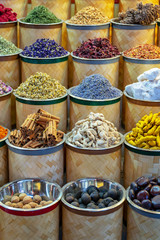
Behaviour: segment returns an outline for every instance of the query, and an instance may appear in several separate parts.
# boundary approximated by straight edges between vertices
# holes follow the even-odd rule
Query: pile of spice
[[[121,200],[120,198],[120,194],[119,190],[113,189],[106,189],[108,188],[104,186],[100,187],[99,188],[93,185],[91,185],[85,190],[78,187],[73,190],[70,191],[66,194],[65,199],[67,202],[73,206],[81,208],[94,209],[100,209],[108,207],[110,207],[116,204]]]
[[[86,25],[94,25],[107,23],[109,21],[108,17],[106,17],[96,8],[91,6],[87,6],[89,7],[86,7],[77,12],[76,15],[71,18],[68,22],[73,24]]]
[[[119,13],[119,19],[118,19],[120,23],[129,24],[135,24],[148,25],[152,23],[158,19],[160,12],[160,5],[155,5],[155,6],[151,3],[150,3],[143,5],[142,2],[140,3],[138,3],[136,9],[129,9],[125,12],[123,12]]]
[[[1,36],[0,37],[0,56],[2,56],[14,54],[19,54],[21,51],[21,49],[17,48],[13,43],[7,40]]]
[[[14,12],[13,11],[11,8],[7,8],[3,6],[5,5],[1,4],[0,5],[0,22],[6,22],[17,21],[17,14]]]
[[[16,95],[20,96],[21,97],[32,99],[52,99],[64,96],[67,92],[66,88],[59,83],[60,82],[54,79],[50,76],[45,73],[38,72],[34,75],[31,75],[25,82],[21,83],[19,87],[14,91]]]
[[[27,46],[25,47],[23,52],[22,53],[23,57],[24,56],[36,58],[52,58],[64,56],[68,54],[68,53],[64,48],[57,44],[54,40],[46,39],[37,39],[36,42],[29,46]]]
[[[129,193],[129,198],[137,205],[145,209],[160,212],[160,176],[158,177],[149,177],[141,176],[143,177],[139,177],[136,181],[131,183]]]
[[[125,91],[126,91],[128,95],[136,99],[153,101],[156,100],[160,100],[160,69],[158,68],[154,68],[147,71],[146,71],[137,78],[138,82],[131,84],[125,87]]]
[[[14,145],[19,147],[26,148],[39,148],[55,146],[63,140],[64,133],[62,131],[58,130],[57,129],[58,125],[60,121],[60,118],[53,115],[41,109],[39,109],[36,113],[28,115],[26,119],[22,125],[21,124],[20,130],[13,130],[10,135],[9,138],[9,142]]]
[[[43,207],[48,205],[54,202],[50,200],[42,200],[47,198],[46,196],[34,195],[33,198],[28,195],[25,193],[17,193],[12,196],[7,195],[5,196],[4,197],[3,203],[7,206],[9,207],[25,209],[34,209]]]
[[[137,45],[139,46],[130,49],[123,52],[124,56],[133,58],[142,59],[159,59],[160,57],[160,47],[154,45],[148,44],[143,44],[141,45]]]
[[[75,87],[71,90],[71,94],[75,95],[75,96],[87,99],[110,99],[114,98],[119,97],[122,95],[122,92],[118,89],[114,87],[110,84],[109,80],[107,79],[103,76],[99,74],[94,74],[85,78],[79,85]]]
[[[67,140],[70,143],[78,147],[85,148],[107,148],[115,145],[119,143],[121,139],[120,135],[113,123],[109,122],[110,121],[105,120],[104,115],[101,113],[95,113],[91,112],[87,117],[86,119],[81,120],[76,123]]]
[[[139,148],[155,150],[160,150],[160,112],[155,114],[152,113],[152,112],[148,115],[146,115],[143,117],[141,119],[136,125],[136,127],[132,129],[132,130],[126,137],[126,141],[130,144]]]
[[[5,127],[0,126],[0,140],[1,140],[6,137],[8,133],[8,129],[3,128]]]
[[[8,93],[12,91],[12,88],[4,83],[4,81],[3,83],[1,79],[0,82],[0,96]]]
[[[49,9],[44,6],[41,5],[34,8],[34,9],[29,12],[27,16],[23,19],[22,18],[22,22],[38,24],[42,24],[57,23],[61,21],[61,20],[56,17],[50,10],[49,12]]]
[[[110,39],[104,38],[97,38],[93,39],[89,39],[89,40],[82,43],[80,47],[78,47],[74,52],[73,50],[73,55],[77,56],[77,57],[93,59],[99,59],[110,58],[114,57],[118,55],[120,55],[120,53],[117,47],[116,46],[112,46],[109,40]]]

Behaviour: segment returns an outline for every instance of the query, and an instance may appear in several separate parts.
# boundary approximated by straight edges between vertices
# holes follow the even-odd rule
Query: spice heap
[[[0,37],[0,56],[15,54],[19,54],[21,51],[21,49],[17,48],[13,43],[7,40],[1,36]]]
[[[109,122],[110,121],[105,120],[104,115],[100,113],[93,113],[91,112],[86,119],[81,120],[76,123],[68,138],[68,142],[79,147],[84,148],[107,148],[115,145],[119,143],[121,139],[120,135],[113,123]]]
[[[63,140],[64,133],[62,131],[58,130],[57,129],[58,125],[60,121],[60,118],[50,114],[47,112],[41,109],[39,109],[36,113],[28,115],[27,118],[22,125],[21,124],[20,130],[13,130],[10,135],[9,138],[9,142],[14,145],[19,147],[26,148],[40,148],[54,146],[59,143]]]
[[[137,205],[145,209],[160,212],[160,176],[156,178],[157,177],[149,177],[141,176],[143,177],[139,177],[136,181],[131,183],[129,193],[129,198]]]
[[[160,100],[160,69],[158,68],[154,68],[147,71],[146,71],[137,78],[138,82],[131,84],[125,87],[125,91],[126,91],[128,95],[136,99],[153,101],[156,100]]]
[[[50,200],[42,200],[47,198],[46,196],[34,195],[33,198],[24,193],[17,193],[12,196],[6,195],[4,198],[3,202],[6,206],[15,208],[28,209],[32,209],[32,210],[36,208],[40,208],[48,205],[54,202]]]
[[[139,46],[130,49],[123,52],[124,56],[133,58],[142,59],[159,59],[160,57],[160,47],[154,45],[148,44],[143,44],[141,45],[137,45]]]
[[[77,50],[73,51],[73,55],[83,58],[95,59],[99,59],[110,58],[114,57],[118,55],[120,55],[120,53],[117,47],[111,45],[110,41],[106,38],[96,38],[94,39],[89,39],[89,40],[82,43],[80,47],[77,48]]]
[[[22,22],[38,24],[42,24],[57,23],[61,21],[61,20],[56,17],[50,10],[49,12],[49,9],[44,6],[41,5],[34,8],[34,9],[29,12],[27,16],[23,19],[22,18]]]
[[[0,22],[6,22],[17,21],[17,14],[14,12],[13,11],[11,8],[5,8],[3,4],[0,4]]]
[[[12,88],[4,83],[4,81],[3,83],[1,79],[0,82],[0,96],[8,93],[12,91]]]
[[[94,25],[107,23],[110,20],[102,14],[101,11],[100,11],[96,8],[91,6],[87,6],[89,7],[86,7],[77,12],[76,15],[71,18],[68,22],[73,24],[86,25]]]
[[[71,191],[66,194],[65,199],[68,203],[75,207],[91,209],[100,209],[108,207],[110,207],[116,204],[121,200],[120,197],[120,191],[115,189],[106,189],[108,188],[104,186],[97,188],[96,186],[92,185],[91,185],[85,190],[84,190],[78,187]]]
[[[129,24],[135,24],[148,25],[152,23],[158,19],[160,12],[160,7],[159,5],[155,5],[155,6],[151,3],[150,3],[143,5],[142,2],[140,3],[138,3],[136,9],[129,9],[125,12],[123,12],[119,13],[119,21],[120,23]]]
[[[21,83],[19,87],[15,90],[15,94],[21,97],[32,99],[52,99],[64,96],[67,92],[66,88],[59,83],[60,82],[54,79],[50,76],[45,73],[43,73],[39,72],[34,75],[31,75],[25,82]]]
[[[8,133],[8,129],[6,129],[1,126],[0,127],[0,140],[1,140],[6,137]]]
[[[75,95],[75,96],[87,99],[110,99],[114,98],[119,97],[122,95],[122,92],[118,89],[114,87],[110,84],[109,80],[99,74],[94,74],[85,78],[79,85],[75,87],[71,90],[71,94]]]
[[[130,144],[137,147],[145,149],[158,150],[160,150],[160,112],[155,114],[152,113],[152,111],[149,115],[145,115],[136,125],[136,127],[132,129],[131,133],[129,133],[126,137],[126,141]]]
[[[22,53],[23,57],[24,56],[36,58],[52,58],[64,56],[68,54],[68,53],[64,48],[57,44],[54,40],[46,39],[37,39],[36,42],[29,46],[27,46],[25,47],[23,52]]]

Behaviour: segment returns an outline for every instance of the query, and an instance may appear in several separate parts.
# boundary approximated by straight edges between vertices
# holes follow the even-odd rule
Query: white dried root
[[[110,121],[105,120],[104,115],[101,113],[95,113],[91,112],[86,119],[81,120],[76,123],[69,137],[68,138],[68,142],[78,147],[85,148],[106,148],[110,147],[119,143],[121,139],[120,135],[113,123],[109,122]]]

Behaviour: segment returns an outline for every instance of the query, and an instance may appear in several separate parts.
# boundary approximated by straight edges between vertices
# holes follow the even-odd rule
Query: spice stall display
[[[67,184],[62,188],[63,193],[62,198],[62,222],[63,240],[75,240],[75,239],[79,240],[84,238],[90,239],[94,237],[95,239],[114,240],[121,240],[122,228],[123,206],[125,199],[125,189],[119,184],[113,181],[107,180],[103,178],[102,179],[94,178],[83,178]],[[93,203],[93,198],[95,202],[96,200],[98,191],[99,191],[99,195],[103,195],[106,190],[108,191],[108,195],[112,196],[115,199],[118,191],[118,200],[113,201],[112,197],[105,198],[105,207],[98,209],[96,205],[92,209]],[[88,202],[87,208],[82,208],[76,204],[70,204],[71,198],[73,199],[73,195],[82,200],[82,202],[86,204]],[[92,197],[92,203],[89,203],[91,200]],[[100,202],[102,199],[97,200]],[[110,200],[111,202],[107,205]],[[77,197],[80,196],[81,198]]]
[[[49,239],[58,240],[59,236],[59,206],[62,195],[62,191],[59,185],[55,183],[49,182],[45,180],[39,179],[32,178],[28,179],[23,179],[14,181],[7,184],[2,187],[0,191],[0,203],[1,215],[0,224],[1,240],[10,239],[21,239],[23,235],[23,240],[27,240],[30,238],[34,239],[38,238],[42,240]],[[40,198],[44,201],[45,200],[49,201],[50,199],[50,204],[42,207],[29,209],[27,207],[23,209],[19,208],[15,208],[18,203],[16,203],[19,198],[24,200],[22,201],[26,203],[31,202],[33,196],[34,201],[38,202]],[[13,202],[11,207],[5,202],[11,198]],[[24,198],[24,197],[25,194],[30,195]],[[23,204],[20,201],[19,205]]]
[[[45,38],[51,38],[52,40],[53,36],[56,43],[61,44],[62,36],[62,25],[63,21],[59,19],[47,8],[43,6],[38,6],[31,10],[26,17],[19,20],[20,30],[20,46],[23,50],[25,46],[26,46],[30,45],[38,39]]]
[[[136,6],[137,4],[142,2],[144,4],[149,4],[151,3],[155,5],[159,5],[159,0],[133,0],[135,1],[129,0],[119,0],[119,10],[120,12],[125,11],[126,11],[131,8],[136,8]]]
[[[87,177],[97,176],[98,177],[105,177],[118,182],[120,181],[121,150],[122,145],[123,141],[123,136],[118,132],[113,123],[112,123],[105,119],[103,113],[91,113],[86,118],[79,121],[75,124],[75,126],[70,133],[68,133],[66,141],[66,166],[67,182],[75,180],[80,178]]]
[[[61,119],[47,112],[40,108],[37,112],[29,115],[21,126],[19,130],[13,130],[10,135],[8,140],[6,142],[8,146],[9,150],[9,177],[10,181],[22,178],[33,177],[38,177],[43,178],[50,181],[54,181],[61,185],[63,184],[63,157],[64,143],[65,137],[63,132],[57,129],[58,125]]]
[[[27,8],[28,0],[1,0],[1,4],[3,4],[3,5],[8,7],[9,8],[13,9],[13,11],[17,13],[17,17],[20,18],[26,16],[27,12]]]
[[[120,126],[120,103],[122,95],[122,92],[118,89],[114,87],[110,84],[109,80],[99,74],[94,74],[85,78],[78,86],[74,87],[73,87],[69,90],[70,104],[70,129],[72,129],[77,121],[82,119],[85,117],[87,117],[90,112],[102,112],[105,118],[106,119],[114,123],[115,126],[118,130]]]
[[[21,59],[21,79],[23,83],[28,77],[29,77],[37,72],[46,72],[46,68],[47,69],[47,73],[52,77],[59,80],[60,83],[66,87],[68,86],[68,58],[69,54],[64,48],[59,45],[53,40],[42,38],[43,39],[39,39],[31,45],[25,47],[21,55],[20,53]]]
[[[39,109],[40,108],[41,108],[46,111],[61,118],[60,122],[59,127],[62,131],[66,132],[67,124],[67,89],[59,83],[59,81],[52,78],[47,74],[46,73],[42,73],[40,72],[30,76],[25,82],[21,83],[21,84],[14,92],[14,94],[16,98],[16,127],[19,128],[25,120],[29,114],[33,113]]]
[[[112,46],[110,42],[107,38],[96,38],[94,39],[88,39],[90,40],[84,42],[74,51],[71,54],[73,62],[73,73],[72,86],[78,85],[85,77],[94,74],[98,74],[100,73],[105,77],[110,80],[110,82],[113,86],[118,87],[119,71],[119,63],[120,53],[117,47],[116,46]]]

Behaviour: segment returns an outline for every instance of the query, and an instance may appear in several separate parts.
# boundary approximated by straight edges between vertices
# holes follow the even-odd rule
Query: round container
[[[159,0],[134,0],[136,1],[130,0],[119,0],[119,10],[120,12],[124,11],[125,12],[130,8],[136,8],[137,4],[141,2],[144,4],[149,3],[153,3],[151,4],[157,5],[155,4],[159,5]]]
[[[39,100],[30,99],[19,97],[18,95],[14,94],[16,98],[16,128],[19,129],[22,124],[25,120],[29,114],[35,113],[39,109],[41,108],[46,111],[53,115],[60,117],[60,122],[58,126],[58,128],[65,132],[66,132],[67,124],[67,94],[62,97],[56,98],[55,99]]]
[[[130,186],[131,182],[132,182],[140,176],[147,175],[159,176],[160,174],[160,150],[152,150],[139,148],[134,146],[130,144],[125,140],[124,143],[125,148],[124,149],[124,187],[127,188]],[[127,132],[125,136],[128,134]]]
[[[69,89],[68,93],[70,98],[70,130],[74,127],[76,122],[79,120],[83,119],[88,116],[90,112],[96,112],[103,113],[104,117],[109,121],[114,123],[115,127],[117,127],[118,130],[120,126],[120,103],[122,95],[119,97],[112,99],[96,100],[90,99],[86,99],[75,96],[71,94],[71,92],[74,87],[70,89]]]
[[[104,23],[105,24],[91,25],[81,25],[69,23],[70,22],[66,21],[67,30],[68,38],[68,49],[69,51],[73,51],[77,49],[81,44],[83,41],[87,41],[88,39],[99,38],[109,38],[110,24],[110,22]]]
[[[157,40],[158,46],[160,46],[160,21],[157,21],[158,27]]]
[[[64,151],[64,146],[65,136],[63,140],[63,141],[53,147],[43,148],[34,148],[36,149],[23,148],[17,147],[9,143],[8,139],[6,142],[7,146],[8,144],[9,172],[9,180],[11,181],[22,178],[35,177],[39,177],[47,180],[53,182],[53,181],[58,183],[58,184],[62,186],[63,184],[63,173]]]
[[[11,99],[12,89],[10,92],[3,95],[0,95],[0,108],[2,112],[0,119],[0,125],[2,125],[10,129],[11,129]]]
[[[7,206],[0,201],[0,210],[1,208],[0,214],[1,218],[0,219],[0,224],[1,240],[12,239],[21,239],[25,240],[32,239],[39,239],[43,240],[48,239],[59,240],[59,205],[62,195],[62,191],[58,184],[45,181],[41,179],[25,179],[21,180],[17,180],[3,186],[0,191],[0,200],[2,201],[5,195],[12,195],[16,193],[25,193],[31,197],[36,194],[43,196],[45,195],[54,202],[49,205],[41,208],[35,209],[26,209],[12,208]]]
[[[123,206],[125,199],[125,190],[120,184],[113,182],[109,180],[93,178],[86,178],[84,179],[80,179],[74,182],[71,182],[65,185],[62,190],[63,191],[62,202],[62,222],[63,240],[71,240],[92,239],[94,235],[95,240],[121,240],[122,228]],[[72,206],[72,205],[65,201],[65,195],[71,190],[77,187],[82,188],[82,190],[86,190],[86,188],[91,185],[95,185],[97,187],[105,186],[108,189],[118,189],[121,193],[121,200],[116,204],[110,207],[105,208],[101,209],[84,209]]]
[[[1,4],[2,4],[6,7],[12,8],[14,13],[15,11],[17,14],[17,18],[25,17],[27,14],[27,10],[28,0],[1,0]]]
[[[160,108],[160,100],[155,101],[151,101],[143,100],[136,99],[128,95],[126,91],[124,91],[125,99],[125,130],[126,132],[130,131],[135,127],[137,122],[145,115],[151,112],[152,110],[153,114],[159,112]]]
[[[1,158],[0,163],[0,187],[7,183],[8,181],[8,153],[7,146],[5,142],[5,141],[8,137],[10,133],[9,129],[8,132],[8,133],[6,137],[0,140],[0,160]]]
[[[117,56],[112,58],[98,59],[94,59],[80,58],[76,56],[73,55],[73,53],[71,53],[72,58],[73,62],[73,79],[72,86],[78,85],[85,77],[94,74],[101,74],[105,77],[110,80],[110,82],[114,87],[118,87],[119,71],[119,62],[120,56]]]
[[[107,148],[80,148],[74,145],[73,145],[66,140],[66,166],[67,182],[73,181],[79,178],[91,177],[96,176],[100,178],[105,177],[103,178],[108,178],[114,181],[120,182],[121,160],[121,152],[122,146],[124,139],[122,134],[120,143],[114,146]]]
[[[127,215],[127,240],[133,240],[138,239],[145,240],[156,239],[158,240],[160,235],[159,223],[160,219],[160,213],[158,212],[149,210],[142,208],[135,204],[133,203],[135,202],[131,201],[128,195],[129,189],[127,191],[127,200],[128,204]]]
[[[13,43],[17,46],[17,21],[13,21],[11,22],[0,22],[0,35],[7,40]],[[5,6],[7,6],[6,3]]]
[[[114,14],[114,0],[75,0],[75,8],[76,12],[77,12],[83,8],[88,6],[92,6],[99,9],[103,14],[104,15],[108,17],[109,19],[113,18]]]
[[[62,57],[52,58],[33,58],[24,56],[20,54],[21,58],[21,78],[22,82],[26,81],[26,79],[37,72],[47,72],[47,74],[56,79],[59,80],[60,83],[67,88],[68,86],[68,60],[69,52],[68,54]]]

